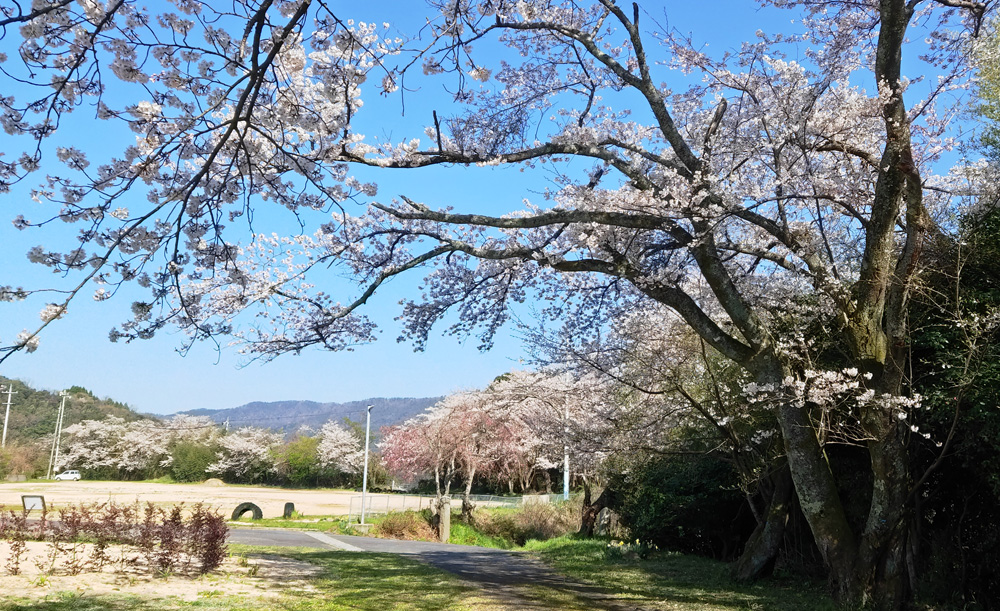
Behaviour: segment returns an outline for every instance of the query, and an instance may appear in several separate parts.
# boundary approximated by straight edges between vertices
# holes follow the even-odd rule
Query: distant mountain
[[[34,389],[23,382],[0,377],[0,386],[5,387],[0,393],[0,421],[6,410],[7,395],[6,390],[9,384],[15,392],[11,398],[11,407],[8,425],[8,443],[15,442],[30,443],[53,433],[61,399],[58,393]],[[125,404],[109,399],[99,399],[91,391],[79,386],[72,386],[67,390],[68,394],[63,422],[63,429],[84,420],[102,420],[109,416],[116,416],[129,421],[155,417],[138,413]]]
[[[372,431],[377,432],[381,427],[400,423],[418,414],[444,397],[422,398],[374,398],[344,403],[323,403],[311,401],[252,402],[238,407],[226,409],[197,409],[180,413],[195,416],[206,416],[223,425],[227,420],[231,428],[250,426],[280,430],[291,433],[305,426],[318,429],[329,420],[340,422],[347,418],[364,426],[366,405],[372,405]]]

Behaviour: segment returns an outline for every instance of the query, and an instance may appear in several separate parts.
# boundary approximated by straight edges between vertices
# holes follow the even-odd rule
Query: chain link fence
[[[366,516],[375,515],[382,515],[392,512],[405,511],[409,510],[418,511],[431,508],[437,497],[433,495],[392,494],[369,494],[364,497]],[[540,494],[538,495],[508,496],[482,495],[470,495],[470,499],[477,507],[516,507],[533,503],[550,503],[559,501],[563,498],[561,494]],[[359,521],[360,517],[363,497],[359,495],[351,497],[350,501],[348,518],[348,522]],[[458,495],[452,495],[453,503],[461,503],[462,496]]]

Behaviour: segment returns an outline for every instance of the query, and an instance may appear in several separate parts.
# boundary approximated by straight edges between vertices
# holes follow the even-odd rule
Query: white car
[[[54,477],[55,480],[66,481],[66,480],[79,481],[81,478],[80,472],[77,470],[65,470]]]

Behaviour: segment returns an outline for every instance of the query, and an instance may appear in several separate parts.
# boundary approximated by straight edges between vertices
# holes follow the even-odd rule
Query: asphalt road
[[[229,539],[231,543],[268,546],[307,547],[322,549],[388,553],[409,556],[477,583],[495,585],[512,585],[564,580],[545,566],[519,553],[487,548],[430,542],[408,541],[341,535],[328,535],[317,532],[285,529],[243,528],[230,528]]]
[[[250,545],[305,547],[321,549],[385,553],[404,555],[454,574],[517,606],[525,602],[524,594],[515,594],[512,588],[518,586],[533,585],[560,591],[591,601],[592,608],[620,611],[638,609],[632,605],[625,605],[597,587],[572,581],[556,573],[546,566],[522,553],[488,548],[428,542],[395,540],[343,535],[328,535],[316,532],[285,529],[245,528],[230,528],[229,542]]]

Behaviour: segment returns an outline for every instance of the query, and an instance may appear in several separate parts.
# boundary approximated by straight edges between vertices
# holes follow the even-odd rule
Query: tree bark
[[[907,506],[910,484],[908,456],[905,444],[905,426],[897,417],[895,408],[888,406],[882,408],[869,426],[876,434],[869,446],[873,483],[873,487],[868,516],[861,539],[858,566],[864,578],[862,597],[864,602],[873,604],[877,609],[890,610],[900,609],[908,596],[910,587],[906,565],[906,552],[909,517]],[[902,377],[901,362],[891,357],[880,381],[889,387],[879,388],[891,396],[897,396]]]
[[[614,501],[614,492],[607,488],[605,488],[594,503],[589,503],[591,491],[589,484],[585,481],[585,496],[581,519],[581,526],[578,535],[585,537],[593,537],[598,515],[603,509],[611,506]]]
[[[438,504],[439,507],[437,524],[439,541],[443,543],[447,543],[450,537],[451,505],[451,496],[445,495],[439,499]]]
[[[782,543],[793,495],[793,486],[790,472],[785,465],[770,478],[772,482],[772,494],[763,520],[757,527],[749,539],[741,556],[732,567],[732,576],[737,581],[750,581],[769,576],[772,571]]]
[[[856,600],[859,584],[855,564],[857,558],[858,544],[850,525],[826,455],[805,407],[786,401],[777,406],[776,414],[783,438],[784,446],[793,484],[804,516],[829,572],[831,589],[838,600],[847,602]],[[757,376],[758,382],[781,389],[785,371],[776,356],[762,364]]]
[[[465,479],[465,485],[462,498],[462,508],[461,513],[463,521],[468,524],[472,522],[472,513],[475,507],[470,498],[472,485],[476,472],[476,468],[470,468],[466,474]]]

